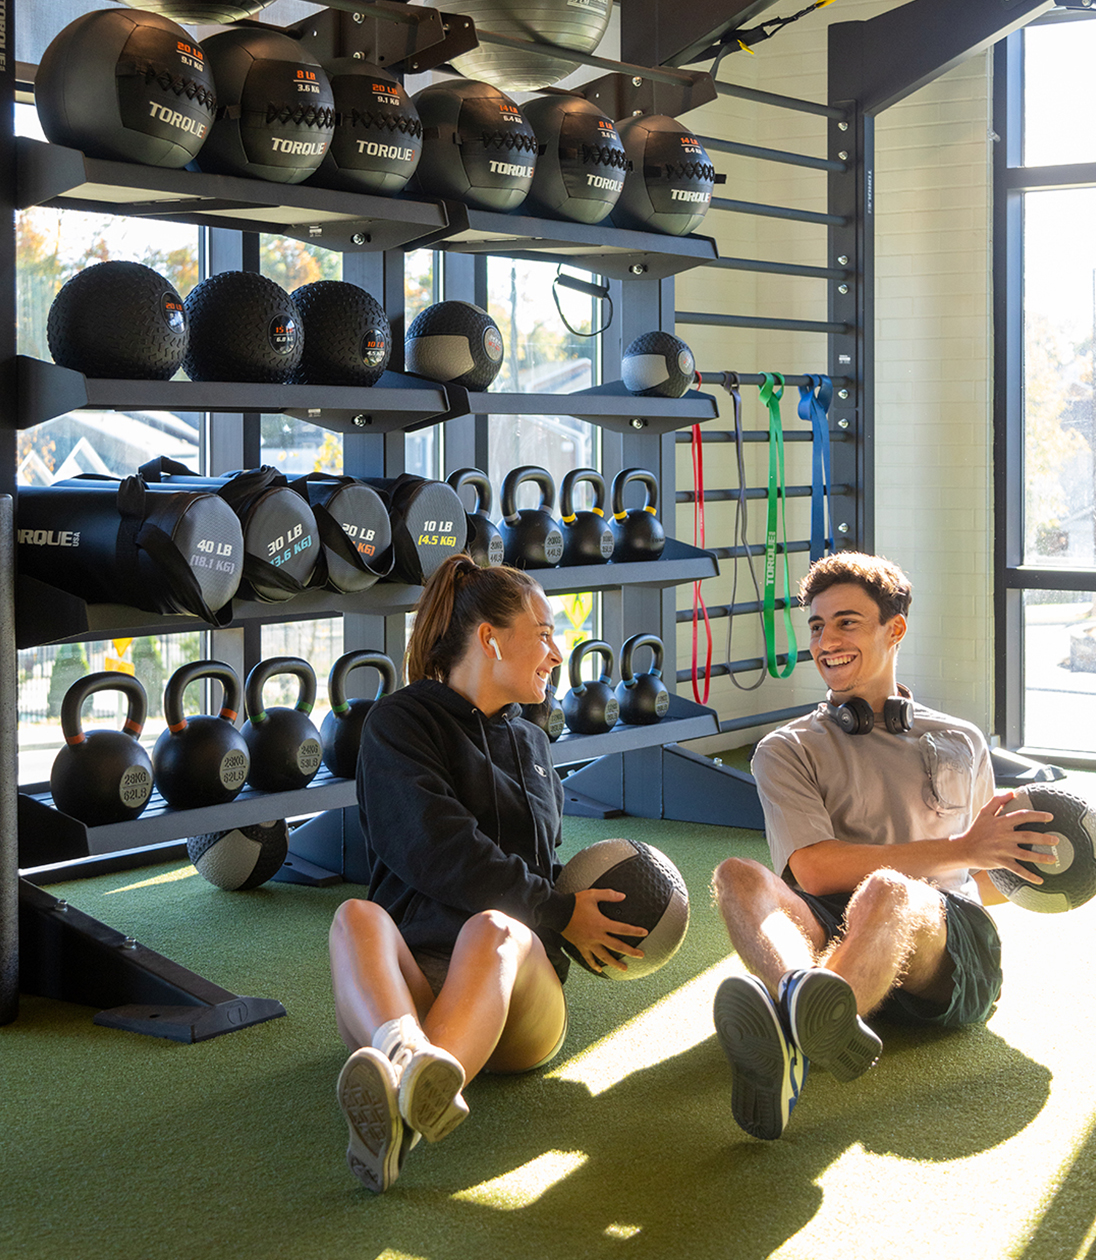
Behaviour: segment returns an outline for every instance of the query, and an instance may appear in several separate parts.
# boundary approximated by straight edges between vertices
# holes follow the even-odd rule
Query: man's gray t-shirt
[[[756,748],[751,766],[761,798],[774,871],[794,883],[787,865],[793,851],[834,838],[851,843],[888,845],[926,839],[941,839],[965,831],[995,790],[989,750],[983,734],[973,724],[915,705],[912,730],[901,734],[890,733],[880,720],[868,734],[849,736],[828,716],[824,705],[765,736]],[[930,881],[939,887],[980,899],[972,875],[964,871]]]

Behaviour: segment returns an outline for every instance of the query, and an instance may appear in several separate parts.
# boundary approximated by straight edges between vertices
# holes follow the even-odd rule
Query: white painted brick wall
[[[876,130],[877,363],[876,368],[876,549],[906,567],[916,586],[912,630],[902,651],[901,674],[922,701],[970,719],[989,731],[992,723],[992,549],[989,55],[970,59],[878,118]],[[785,95],[825,100],[824,21],[863,20],[895,6],[875,0],[847,0],[812,15],[759,47],[757,57],[736,54],[725,61],[721,78]],[[676,309],[825,319],[825,282],[701,269],[678,278]],[[819,371],[826,369],[826,337],[818,334],[703,328],[683,325],[676,330],[694,349],[700,369]],[[825,156],[827,121],[722,97],[684,118],[695,131],[778,149]],[[827,262],[824,228],[712,211],[701,230],[716,236],[721,254],[819,264]],[[773,204],[825,210],[825,175],[713,153],[728,182],[716,195]],[[756,693],[742,694],[726,679],[712,680],[710,701],[724,718],[811,701],[818,696],[818,676],[807,662],[787,681],[768,680]],[[709,445],[704,453],[708,486],[736,486],[733,447]],[[758,623],[737,619],[732,656],[737,659],[764,653]],[[708,510],[708,545],[730,544],[734,507],[714,504]],[[788,482],[809,482],[809,447],[787,447]],[[731,602],[732,565],[726,561],[720,578],[703,584],[710,605]],[[767,446],[747,447],[748,483],[766,484]],[[743,393],[747,427],[764,428],[768,418],[753,387]],[[788,503],[789,534],[801,537],[808,531],[808,500]],[[750,503],[750,538],[764,538],[765,504]],[[803,427],[794,413],[799,391],[789,388],[783,411],[785,428]],[[713,622],[715,662],[725,659],[727,622]],[[679,668],[691,660],[691,628],[682,625],[678,641]],[[692,484],[688,447],[679,447],[678,485]],[[678,537],[692,538],[692,507],[678,512]],[[750,742],[762,732],[754,730],[721,739],[725,744]],[[798,556],[792,558],[793,588],[807,563]],[[748,577],[741,566],[737,598],[747,598]],[[691,588],[681,588],[679,606],[691,605]],[[728,401],[716,426],[730,427]],[[797,613],[797,631],[804,646],[805,618]]]

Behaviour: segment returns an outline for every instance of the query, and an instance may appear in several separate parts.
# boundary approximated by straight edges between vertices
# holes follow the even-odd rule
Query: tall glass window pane
[[[427,307],[441,300],[441,269],[438,252],[424,249],[409,252],[405,257],[404,272],[404,298],[405,308],[404,327],[408,329],[416,316]],[[418,476],[440,480],[444,474],[444,425],[435,425],[404,435],[404,458],[406,471]]]
[[[1061,752],[1090,752],[1096,750],[1093,731],[1096,700],[1096,609],[1092,593],[1029,590],[1024,593],[1025,746]]]
[[[1094,499],[1096,492],[1096,442],[1094,394],[1096,390],[1096,241],[1088,227],[1096,210],[1096,189],[1081,188],[1026,194],[1024,232],[1024,337],[1025,563],[1040,566],[1088,567],[1096,557]]]
[[[503,366],[491,389],[503,392],[566,394],[599,383],[598,337],[581,335],[598,329],[601,312],[594,309],[594,300],[565,289],[558,290],[566,324],[552,297],[552,282],[558,270],[554,264],[497,257],[488,260],[488,310],[502,331],[505,350]],[[561,483],[566,472],[581,467],[600,469],[600,429],[569,416],[549,415],[496,415],[492,418],[489,477],[498,494],[508,471],[520,465],[536,465],[546,468],[555,482],[557,516]],[[552,597],[558,642],[567,648],[595,634],[601,613],[597,600],[591,592]],[[577,487],[575,509],[592,507],[592,488],[584,482]],[[532,506],[537,500],[534,486],[521,486],[517,506]]]
[[[1084,18],[1030,26],[1024,30],[1024,132],[1023,159],[1025,165],[1052,165],[1095,161],[1096,157],[1096,120],[1091,105],[1091,83],[1093,60],[1096,55],[1096,23]]]

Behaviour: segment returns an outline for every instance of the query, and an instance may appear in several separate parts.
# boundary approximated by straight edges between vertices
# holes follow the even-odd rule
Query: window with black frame
[[[995,128],[998,142],[995,239],[997,303],[998,726],[1008,744],[1063,760],[1096,756],[1096,440],[1096,232],[1096,120],[1091,113],[1089,83],[1096,46],[1096,21],[1086,14],[1069,14],[1031,24],[998,47]]]

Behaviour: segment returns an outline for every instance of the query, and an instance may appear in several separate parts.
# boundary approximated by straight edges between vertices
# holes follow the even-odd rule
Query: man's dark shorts
[[[954,986],[951,1000],[946,1008],[898,988],[892,991],[876,1014],[894,1022],[913,1025],[931,1024],[952,1027],[987,1021],[995,1010],[1002,983],[1000,938],[992,918],[980,904],[960,894],[938,890],[946,903],[947,951],[952,961]],[[850,894],[815,896],[796,889],[796,893],[808,906],[830,939],[840,934]]]

